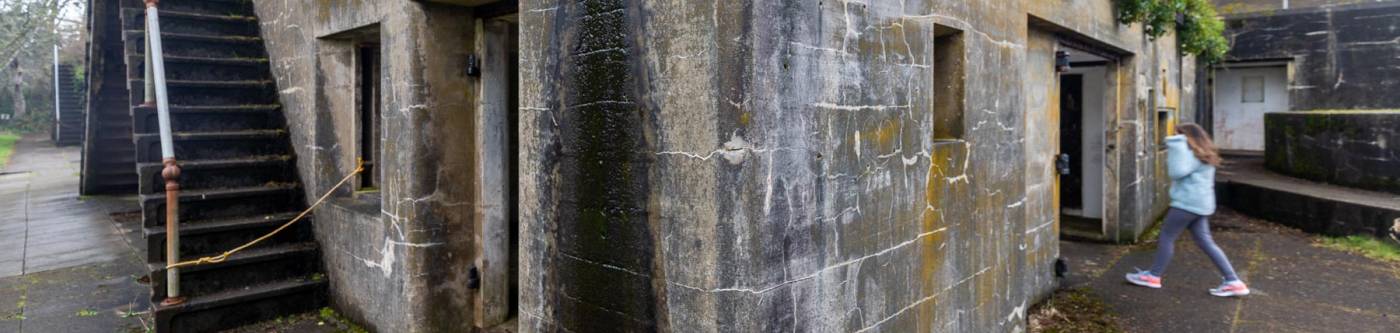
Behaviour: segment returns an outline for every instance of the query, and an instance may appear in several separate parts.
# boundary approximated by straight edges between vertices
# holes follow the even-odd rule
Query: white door
[[[1266,67],[1222,68],[1216,70],[1213,117],[1215,142],[1223,150],[1264,151],[1264,113],[1289,111],[1286,71],[1285,66],[1268,66]]]

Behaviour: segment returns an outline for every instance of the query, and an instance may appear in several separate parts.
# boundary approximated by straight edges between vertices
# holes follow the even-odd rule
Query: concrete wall
[[[1059,253],[1053,160],[1057,139],[1053,61],[1057,37],[1084,39],[1123,56],[1113,86],[1117,104],[1108,120],[1111,239],[1132,241],[1165,207],[1166,179],[1154,110],[1162,108],[1181,118],[1184,82],[1193,82],[1169,37],[1148,42],[1137,28],[1117,25],[1110,1],[950,1],[800,2],[742,1],[701,3],[663,0],[566,2],[527,0],[521,2],[521,330],[854,331],[1023,331],[1025,309],[1053,288],[1052,263]],[[965,49],[964,90],[963,134],[942,140],[932,108],[941,84],[935,58],[937,37],[957,30]]]
[[[1400,111],[1355,111],[1351,112],[1299,112],[1271,113],[1266,116],[1266,165],[1270,170],[1299,178],[1351,187],[1400,193],[1400,143]]]
[[[1311,233],[1333,236],[1365,235],[1385,239],[1400,239],[1393,236],[1400,232],[1396,228],[1400,221],[1400,210],[1390,203],[1376,204],[1343,195],[1333,196],[1316,193],[1306,193],[1287,187],[1295,185],[1288,182],[1229,182],[1217,184],[1217,195],[1221,204],[1250,216],[1275,222]],[[1354,194],[1349,191],[1340,194]]]
[[[1393,27],[1400,26],[1400,2],[1386,2],[1246,14],[1227,17],[1227,35],[1233,47],[1228,56],[1228,61],[1291,61],[1289,86],[1292,110],[1347,109],[1376,109],[1400,107],[1400,95],[1394,94],[1400,87],[1400,60],[1394,56],[1400,52],[1400,34]]]
[[[1058,145],[1058,94],[1053,64],[1058,41],[1072,40],[1117,56],[1105,89],[1105,240],[1132,241],[1166,209],[1166,183],[1156,109],[1189,121],[1193,60],[1177,56],[1172,36],[1147,41],[1136,26],[1117,25],[1110,0],[1037,1],[769,2],[697,3],[673,0],[564,2],[529,0],[520,2],[520,233],[519,327],[521,331],[586,330],[822,331],[876,329],[895,331],[1023,331],[1025,308],[1054,289],[1053,262],[1060,254],[1054,159]],[[309,197],[320,195],[354,169],[356,134],[353,48],[358,42],[378,41],[383,58],[381,187],[368,193],[339,192],[316,212],[316,233],[324,251],[335,306],[359,322],[381,331],[471,331],[483,304],[480,293],[466,287],[469,268],[480,263],[481,211],[492,208],[478,195],[482,163],[481,84],[464,73],[467,54],[482,54],[479,22],[466,7],[400,0],[348,1],[255,0]]]
[[[256,0],[255,4],[298,159],[298,166],[310,200],[328,190],[355,168],[357,131],[354,82],[354,46],[357,42],[378,40],[382,57],[382,158],[377,166],[382,181],[377,191],[363,193],[337,192],[328,203],[315,211],[315,232],[323,251],[334,306],[357,321],[379,331],[462,331],[472,329],[474,291],[467,289],[468,272],[475,257],[472,181],[474,82],[464,73],[465,56],[472,52],[474,27],[470,11],[462,7],[402,1],[351,0],[346,1]]]

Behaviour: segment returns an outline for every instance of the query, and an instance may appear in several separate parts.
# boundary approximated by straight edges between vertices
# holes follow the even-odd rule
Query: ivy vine
[[[1122,24],[1142,23],[1146,34],[1153,40],[1166,34],[1169,28],[1174,28],[1177,33],[1180,51],[1185,54],[1190,54],[1208,63],[1215,63],[1223,60],[1229,49],[1228,41],[1223,37],[1224,25],[1210,0],[1116,0],[1119,20]],[[1176,20],[1179,14],[1182,20]]]

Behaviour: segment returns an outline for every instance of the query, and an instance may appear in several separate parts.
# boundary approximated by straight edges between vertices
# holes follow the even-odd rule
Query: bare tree
[[[65,27],[70,34],[81,29],[81,25],[61,17],[65,9],[80,9],[83,4],[81,0],[0,0],[0,64],[5,64],[0,69],[0,78],[5,78],[5,91],[12,99],[14,116],[17,118],[27,113],[32,105],[27,104],[30,95],[48,95],[47,89],[31,90],[51,86],[49,79],[52,72],[51,50],[64,39],[60,30]]]

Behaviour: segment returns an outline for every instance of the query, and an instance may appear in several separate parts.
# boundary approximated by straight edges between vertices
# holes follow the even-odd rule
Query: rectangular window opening
[[[934,139],[939,140],[963,140],[965,135],[964,121],[965,109],[965,48],[963,34],[959,30],[942,26],[936,26],[935,31],[933,68],[934,102]]]
[[[1174,109],[1165,108],[1157,109],[1156,120],[1157,142],[1159,150],[1166,150],[1165,139],[1172,134],[1174,124],[1173,120]]]
[[[362,191],[373,191],[378,189],[380,182],[377,164],[380,159],[381,107],[380,101],[382,76],[380,65],[380,47],[378,43],[362,43],[357,46],[357,63],[356,74],[358,138],[357,147],[357,160],[364,165],[364,171],[360,174],[358,188]]]

